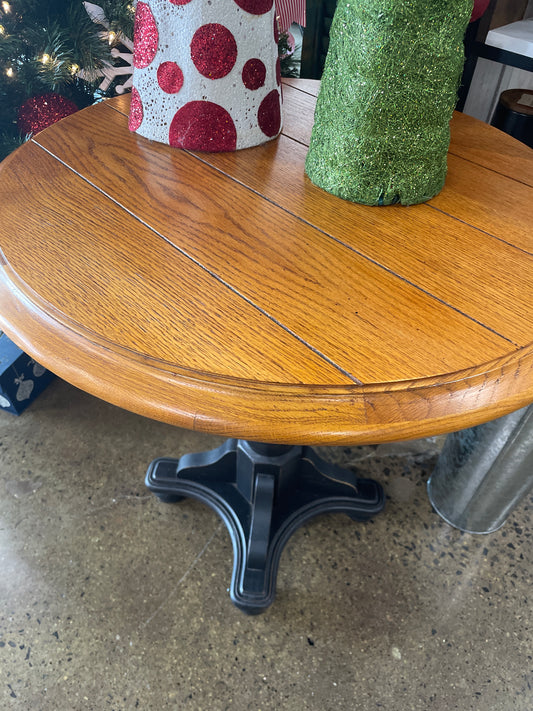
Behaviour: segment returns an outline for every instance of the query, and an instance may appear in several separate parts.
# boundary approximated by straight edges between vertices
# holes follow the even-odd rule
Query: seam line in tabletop
[[[533,252],[516,245],[500,237],[480,228],[475,226],[468,222],[456,216],[452,215],[444,210],[427,202],[426,206],[457,221],[458,222],[467,226],[500,242],[529,256],[533,256]]]
[[[297,86],[295,86],[292,84],[288,84],[284,83],[284,86],[289,87],[293,90],[314,98],[318,98],[317,97],[313,92],[309,91]]]
[[[468,222],[427,202],[423,207],[432,209],[459,223],[471,228],[512,248],[531,256],[533,253],[506,240],[501,237]],[[186,153],[238,184],[255,194],[263,198],[272,204],[304,222],[300,217],[283,206],[242,182],[238,180],[233,176],[213,165],[209,160],[204,158],[196,152],[190,151],[186,149],[181,149]],[[460,154],[450,150],[450,153],[459,159],[493,172],[520,185],[529,186],[529,184],[513,177],[465,157]],[[283,134],[285,139],[302,146],[308,147],[308,142],[303,141],[287,134]],[[314,98],[314,94],[294,85],[289,83],[285,85],[292,90],[310,96]],[[110,103],[108,107],[121,115],[126,116],[127,114],[122,110]],[[364,253],[355,251],[359,255],[365,257]],[[307,222],[307,224],[320,229],[311,223]],[[380,262],[373,262],[380,266]]]
[[[321,228],[313,223],[306,220],[282,205],[230,175],[214,165],[197,153],[185,151],[191,156],[217,172],[227,177],[237,184],[263,199],[304,224],[312,228],[321,234],[354,253],[396,278],[441,304],[457,313],[516,347],[520,346],[509,338],[434,294],[418,285],[390,268]],[[474,226],[469,226],[495,239],[500,239],[493,235],[480,230]],[[441,210],[440,211],[450,217],[454,218]]]
[[[183,249],[175,244],[160,232],[90,180],[82,175],[60,158],[41,144],[34,138],[30,139],[35,145],[64,166],[75,175],[96,190],[102,195],[160,238],[190,261],[209,275],[222,285],[255,309],[261,314],[283,330],[323,360],[357,385],[363,385],[362,381],[347,371],[338,364],[305,340],[238,290]]]
[[[531,183],[519,179],[508,174],[498,170],[492,166],[488,167],[485,163],[466,157],[459,152],[449,148],[449,154],[474,165],[483,168],[503,177],[513,181],[521,185],[525,185],[527,187],[531,187]]]
[[[332,234],[327,230],[306,219],[277,200],[252,187],[215,164],[210,159],[197,152],[186,150],[182,151],[209,169],[225,177],[251,194],[257,196],[296,219],[300,222],[345,248],[356,254],[391,276],[396,278],[438,303],[448,308],[484,329],[516,347],[519,347],[516,342],[480,320],[467,313],[460,308],[451,304],[445,299],[437,295],[428,289],[421,286],[392,268],[387,266],[380,261],[357,249],[339,237]],[[360,382],[356,376],[350,374],[337,364],[311,345],[306,340],[302,339],[287,327],[283,326],[288,333],[301,340],[301,342],[314,351],[321,357],[351,379]],[[474,226],[468,225],[480,233],[496,239],[501,243],[503,240]],[[267,312],[262,313],[278,325],[283,325]],[[448,217],[452,217],[455,222],[465,223],[441,210],[440,212]],[[123,111],[117,109],[112,105],[108,105],[116,112],[123,116],[125,115]],[[285,136],[286,140],[298,142],[290,136]],[[46,150],[37,140],[33,139],[36,144]],[[259,306],[250,302],[257,309],[261,310]],[[62,160],[49,151],[57,160]],[[126,209],[122,204],[117,201],[122,209]],[[241,298],[246,298],[241,294],[237,292]],[[69,168],[75,173],[75,169]],[[223,280],[227,287],[229,285]]]

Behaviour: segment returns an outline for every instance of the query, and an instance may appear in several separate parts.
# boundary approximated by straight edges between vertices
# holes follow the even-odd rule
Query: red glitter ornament
[[[217,23],[209,23],[201,26],[194,34],[190,47],[192,60],[197,70],[204,76],[211,79],[216,79],[226,76],[232,69],[237,59],[237,44],[233,35],[226,27]]]
[[[265,13],[271,10],[273,4],[273,0],[235,0],[236,4],[242,9],[251,14],[260,15]]]
[[[133,63],[135,68],[144,68],[150,65],[154,58],[157,51],[159,39],[158,31],[156,23],[150,8],[147,4],[139,1],[136,8],[134,31],[134,56]]]
[[[22,135],[33,135],[44,129],[63,118],[77,111],[78,107],[74,102],[56,93],[48,93],[46,94],[33,97],[25,101],[19,109],[17,120],[17,126]]]
[[[157,70],[157,80],[161,89],[167,93],[172,94],[179,92],[183,85],[184,79],[183,73],[180,67],[174,62],[168,61],[162,63]]]
[[[242,79],[245,87],[250,90],[256,90],[263,86],[264,86],[266,77],[266,66],[259,58],[252,58],[245,63],[242,72]]]
[[[484,13],[487,9],[490,2],[490,0],[474,0],[474,5],[471,17],[470,22],[473,22],[479,19]]]
[[[130,131],[136,131],[141,125],[143,118],[143,105],[139,93],[135,87],[132,88],[128,127]]]
[[[268,137],[273,137],[279,133],[281,126],[281,110],[279,94],[277,90],[273,90],[264,98],[260,105],[258,112],[258,124],[263,133]]]
[[[237,133],[235,125],[229,113],[220,105],[207,101],[190,101],[177,111],[171,123],[169,131],[169,145],[192,150],[216,152],[225,151],[232,151],[236,150]]]

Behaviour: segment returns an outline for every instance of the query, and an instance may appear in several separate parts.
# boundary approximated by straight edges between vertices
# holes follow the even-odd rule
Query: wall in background
[[[512,88],[533,89],[533,73],[479,57],[464,108],[464,112],[489,124],[502,91]],[[533,0],[492,0],[485,15],[481,18],[477,35],[477,40],[483,43],[489,30],[521,20],[533,17]]]

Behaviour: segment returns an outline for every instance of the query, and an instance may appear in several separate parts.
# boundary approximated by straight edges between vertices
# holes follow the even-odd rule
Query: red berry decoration
[[[479,19],[484,13],[487,9],[490,2],[490,0],[474,0],[474,5],[471,17],[470,22],[473,22]]]
[[[54,123],[78,110],[78,108],[74,102],[56,93],[48,93],[43,95],[32,97],[23,103],[18,112],[17,125],[20,131],[24,135],[33,135],[43,130]]]

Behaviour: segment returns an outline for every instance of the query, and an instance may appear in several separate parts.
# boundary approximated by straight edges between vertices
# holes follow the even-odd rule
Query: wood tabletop
[[[314,186],[303,172],[319,82],[284,79],[284,129],[280,138],[259,147],[231,153],[193,153],[154,143],[127,130],[128,96],[108,100],[76,113],[35,136],[0,164],[0,325],[19,346],[64,379],[104,400],[149,417],[198,430],[259,441],[298,444],[353,444],[413,438],[456,430],[495,418],[533,402],[533,151],[511,137],[464,114],[454,115],[446,186],[429,203],[413,206],[368,207],[341,200]]]

